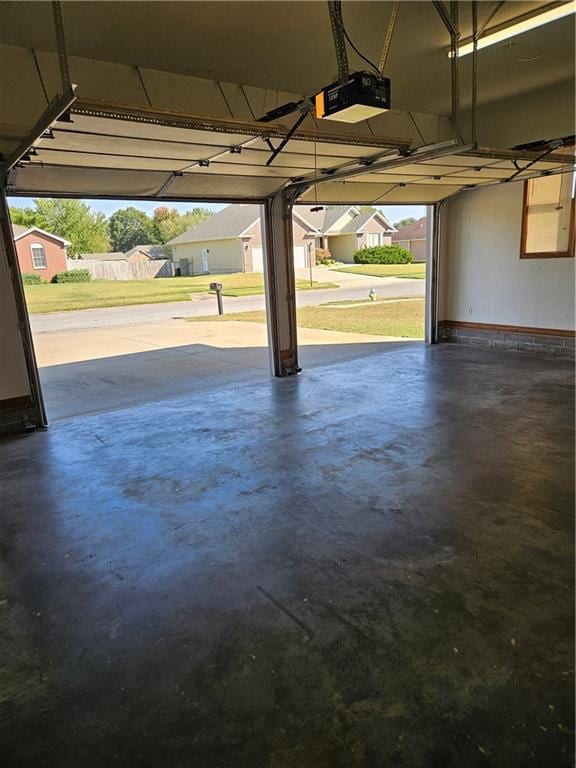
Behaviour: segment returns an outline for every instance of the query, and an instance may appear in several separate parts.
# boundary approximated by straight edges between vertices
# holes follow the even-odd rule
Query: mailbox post
[[[210,289],[216,292],[218,308],[218,314],[223,316],[224,312],[223,310],[222,293],[222,289],[223,285],[219,282],[210,282]]]

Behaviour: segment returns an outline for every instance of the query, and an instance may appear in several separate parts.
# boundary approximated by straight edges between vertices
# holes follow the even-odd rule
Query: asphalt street
[[[159,322],[175,318],[183,318],[197,316],[208,316],[217,314],[216,297],[211,295],[192,295],[191,301],[105,308],[31,315],[32,332],[36,334],[63,331]],[[400,278],[363,278],[353,281],[349,281],[337,288],[319,290],[301,291],[297,293],[297,305],[302,307],[317,305],[333,301],[361,299],[366,298],[371,287],[375,287],[378,298],[423,297],[425,290],[425,281]],[[241,312],[262,309],[266,306],[264,295],[241,297],[224,297],[224,312]]]

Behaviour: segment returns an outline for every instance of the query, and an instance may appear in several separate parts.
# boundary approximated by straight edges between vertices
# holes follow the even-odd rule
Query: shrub
[[[34,273],[22,273],[22,281],[24,285],[35,285],[43,283],[41,276]]]
[[[90,271],[86,269],[80,269],[78,270],[71,270],[57,273],[53,278],[53,282],[58,283],[70,283],[89,282],[91,279]]]
[[[315,256],[316,264],[319,265],[325,264],[329,264],[333,263],[333,259],[331,257],[331,252],[327,249],[319,248],[315,248]]]
[[[362,248],[354,253],[354,261],[358,264],[408,264],[412,262],[412,255],[408,250],[396,245],[390,245],[388,246],[378,246]]]

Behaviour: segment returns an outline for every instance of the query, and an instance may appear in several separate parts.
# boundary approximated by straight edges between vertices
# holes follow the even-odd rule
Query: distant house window
[[[46,257],[45,250],[43,245],[34,242],[31,246],[31,251],[33,266],[34,269],[43,269],[47,268],[47,262]]]
[[[574,256],[574,173],[564,173],[527,180],[525,184],[521,247],[520,258],[553,258]]]
[[[381,237],[380,233],[367,233],[367,243],[368,247],[372,247],[381,245]]]

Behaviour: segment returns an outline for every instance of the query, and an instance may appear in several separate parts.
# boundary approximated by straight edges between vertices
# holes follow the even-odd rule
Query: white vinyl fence
[[[67,259],[67,270],[73,270],[88,269],[93,279],[112,280],[142,280],[174,276],[174,267],[172,261],[161,259],[144,262],[109,261],[74,259]]]

